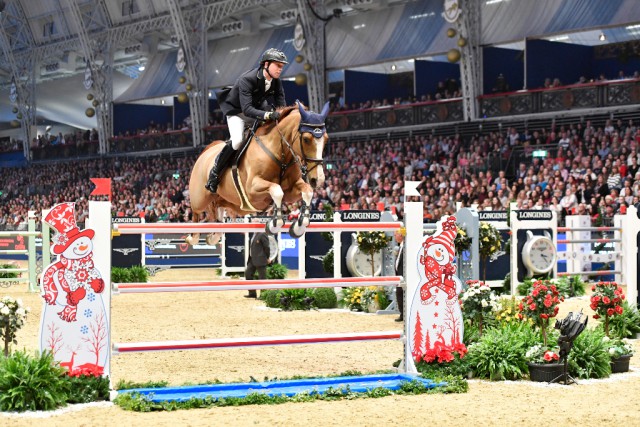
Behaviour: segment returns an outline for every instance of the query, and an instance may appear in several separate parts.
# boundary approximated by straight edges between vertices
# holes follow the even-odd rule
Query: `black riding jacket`
[[[265,94],[265,79],[262,71],[262,67],[259,68],[250,70],[241,75],[233,86],[233,87],[220,90],[216,93],[221,109],[226,116],[244,113],[245,116],[257,119],[263,119],[266,112],[271,110],[270,104],[277,108],[286,106],[284,90],[280,79],[272,79],[271,86]]]

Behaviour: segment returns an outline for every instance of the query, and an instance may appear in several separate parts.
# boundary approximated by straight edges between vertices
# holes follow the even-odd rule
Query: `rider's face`
[[[274,78],[279,78],[285,64],[278,62],[269,62],[267,68],[269,74]]]

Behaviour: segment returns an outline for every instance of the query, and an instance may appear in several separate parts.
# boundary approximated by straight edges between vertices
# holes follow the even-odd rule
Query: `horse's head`
[[[301,154],[305,163],[309,165],[308,174],[309,183],[314,188],[324,185],[325,177],[323,167],[323,150],[328,140],[328,136],[326,132],[325,120],[329,111],[329,102],[325,104],[321,113],[317,113],[310,111],[306,111],[302,106],[300,102],[297,102],[301,118],[299,128],[301,143]]]

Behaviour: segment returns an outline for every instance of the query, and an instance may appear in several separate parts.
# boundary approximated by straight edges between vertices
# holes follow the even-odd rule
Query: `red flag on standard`
[[[89,178],[95,184],[95,188],[90,195],[107,195],[109,198],[109,202],[111,199],[111,178]]]

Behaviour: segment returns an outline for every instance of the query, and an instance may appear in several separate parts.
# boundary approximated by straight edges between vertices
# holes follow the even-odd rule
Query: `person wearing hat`
[[[217,157],[215,165],[211,170],[209,178],[205,188],[210,192],[215,193],[224,170],[235,154],[244,144],[244,129],[247,124],[253,124],[255,120],[276,121],[280,118],[280,112],[271,110],[286,106],[285,94],[280,76],[284,67],[288,62],[286,55],[278,49],[270,48],[263,53],[260,60],[259,67],[250,70],[241,75],[233,86],[224,88],[216,92],[216,96],[221,109],[226,117],[230,135],[230,140],[226,141],[224,147]]]
[[[397,276],[405,277],[404,270],[403,254],[404,252],[404,239],[406,235],[406,229],[402,227],[395,231],[394,235],[395,239],[398,244],[398,253],[395,260],[395,272]],[[398,322],[404,322],[404,291],[401,285],[396,286],[396,303],[399,309],[400,315],[395,321]]]

